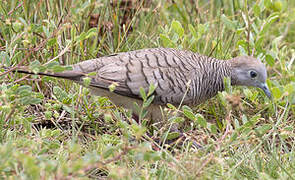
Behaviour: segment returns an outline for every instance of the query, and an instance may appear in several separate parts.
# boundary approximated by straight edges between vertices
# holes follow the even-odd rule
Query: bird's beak
[[[258,88],[261,88],[269,99],[272,99],[272,95],[271,92],[268,87],[266,83],[261,83],[260,87]]]

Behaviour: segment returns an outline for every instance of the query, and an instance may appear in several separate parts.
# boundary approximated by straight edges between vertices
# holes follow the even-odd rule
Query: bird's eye
[[[257,73],[254,71],[250,71],[250,77],[252,78],[256,78],[257,77]]]

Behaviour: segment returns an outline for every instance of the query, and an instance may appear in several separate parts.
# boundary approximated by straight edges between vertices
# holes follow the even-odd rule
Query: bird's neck
[[[227,66],[230,71],[230,72],[229,76],[231,80],[231,84],[232,86],[239,85],[240,85],[239,81],[236,79],[238,79],[236,75],[235,68],[232,64],[233,64],[234,59],[231,59],[226,61]]]
[[[219,60],[214,58],[212,58],[208,61],[203,62],[205,67],[206,65],[206,71],[203,72],[203,73],[200,80],[198,76],[195,80],[199,80],[200,84],[199,83],[195,83],[197,91],[196,102],[202,102],[216,95],[219,91],[223,91],[225,87],[224,84],[224,78],[226,77],[230,77],[231,79],[232,70],[230,65],[227,61],[223,60]]]
[[[214,60],[213,65],[214,63],[215,73],[215,79],[214,79],[216,83],[215,82],[215,87],[212,88],[215,88],[217,92],[216,93],[219,91],[223,91],[225,87],[224,84],[224,79],[225,77],[229,77],[231,80],[233,86],[233,84],[232,79],[233,81],[232,73],[232,68],[227,60]]]

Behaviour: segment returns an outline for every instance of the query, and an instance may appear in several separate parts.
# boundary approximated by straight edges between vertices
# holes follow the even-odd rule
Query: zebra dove
[[[176,105],[182,104],[193,105],[197,105],[209,99],[214,96],[220,91],[224,91],[224,86],[223,81],[224,77],[230,77],[232,85],[251,86],[261,88],[268,97],[271,98],[271,93],[266,83],[267,73],[264,64],[252,57],[246,56],[242,56],[227,60],[220,60],[202,55],[197,54],[190,51],[178,50],[167,48],[152,48],[120,53],[85,61],[72,66],[74,70],[70,70],[58,73],[37,73],[40,75],[44,75],[62,78],[72,80],[81,84],[88,73],[96,72],[95,76],[90,76],[91,80],[90,87],[95,94],[101,96],[106,96],[115,104],[130,109],[134,109],[133,105],[134,101],[140,102],[140,86],[147,92],[152,83],[156,88],[154,92],[155,97],[152,104],[149,108],[149,117],[157,121],[163,118],[159,106],[169,103]],[[21,67],[17,72],[33,74],[25,67]],[[112,83],[116,83],[117,85],[114,91],[110,93],[109,87]]]

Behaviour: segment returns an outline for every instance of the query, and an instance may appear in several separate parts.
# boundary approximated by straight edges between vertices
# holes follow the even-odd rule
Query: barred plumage
[[[231,77],[233,85],[238,85],[255,86],[263,89],[270,98],[270,93],[265,83],[266,77],[266,70],[264,65],[259,61],[251,57],[244,56],[225,61],[197,54],[190,51],[184,51],[167,48],[152,48],[120,53],[91,60],[89,60],[73,65],[73,70],[60,73],[40,73],[38,74],[66,78],[81,83],[86,74],[96,71],[96,75],[92,79],[90,86],[96,94],[103,96],[107,96],[116,104],[133,109],[133,101],[141,99],[139,90],[142,86],[147,92],[151,83],[156,86],[154,104],[150,109],[152,111],[151,115],[160,116],[158,105],[164,105],[168,103],[177,105],[183,101],[183,104],[197,105],[216,95],[218,91],[224,90],[223,77]],[[117,83],[118,85],[113,93],[109,92],[108,87],[113,83]],[[30,73],[25,66],[17,71],[25,73]],[[249,77],[249,71],[255,71],[257,77]],[[188,81],[191,84],[187,85]]]

